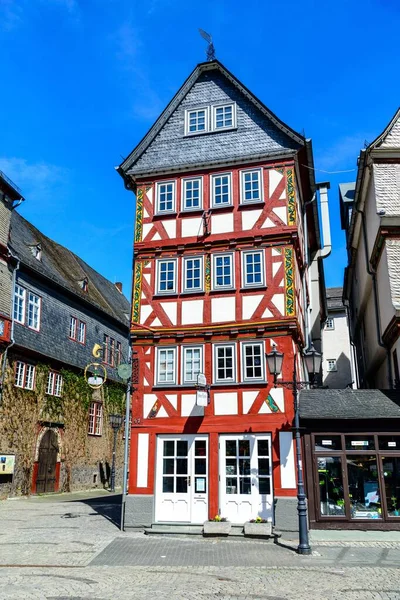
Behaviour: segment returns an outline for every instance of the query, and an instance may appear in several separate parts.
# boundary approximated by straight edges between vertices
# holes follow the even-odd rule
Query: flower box
[[[245,536],[258,537],[270,537],[272,534],[272,522],[246,522],[244,525],[244,532]]]
[[[203,535],[208,536],[226,536],[230,534],[231,528],[231,523],[227,521],[205,521],[203,529]]]

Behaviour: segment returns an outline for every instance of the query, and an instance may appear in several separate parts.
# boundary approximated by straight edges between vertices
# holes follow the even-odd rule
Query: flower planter
[[[231,528],[231,523],[226,521],[220,522],[222,521],[205,521],[203,529],[203,536],[226,536],[230,534]]]
[[[270,537],[272,534],[272,522],[261,523],[251,522],[246,522],[244,525],[244,532],[245,536],[258,537]]]

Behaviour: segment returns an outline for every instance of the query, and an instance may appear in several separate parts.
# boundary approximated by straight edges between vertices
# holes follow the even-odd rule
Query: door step
[[[147,535],[159,535],[182,536],[192,536],[194,535],[203,536],[203,525],[173,523],[167,524],[154,523],[149,527],[145,527],[143,532]],[[238,538],[244,538],[244,525],[232,525],[229,535],[221,537]]]

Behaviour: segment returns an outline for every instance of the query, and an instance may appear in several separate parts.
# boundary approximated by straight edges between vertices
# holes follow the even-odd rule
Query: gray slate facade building
[[[323,359],[322,363],[323,379],[323,385],[332,388],[356,387],[356,376],[354,368],[353,354],[350,342],[347,311],[342,298],[343,290],[340,286],[326,289],[327,309],[327,317],[322,334]]]

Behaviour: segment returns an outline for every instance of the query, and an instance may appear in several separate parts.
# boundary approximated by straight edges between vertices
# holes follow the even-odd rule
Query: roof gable
[[[400,108],[399,108],[390,122],[383,132],[370,144],[369,148],[396,149],[400,149]]]
[[[282,122],[217,61],[199,64],[143,139],[118,169],[122,173],[128,173],[134,176],[163,171],[187,169],[234,160],[248,160],[267,155],[294,154],[305,142],[304,138]],[[225,102],[237,102],[237,129],[184,137],[185,110]]]

